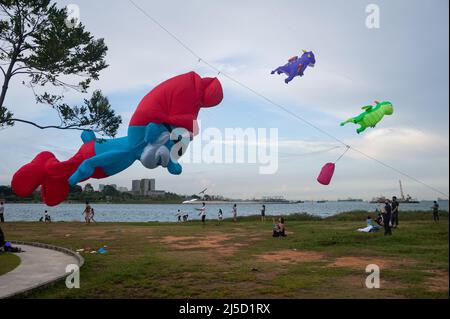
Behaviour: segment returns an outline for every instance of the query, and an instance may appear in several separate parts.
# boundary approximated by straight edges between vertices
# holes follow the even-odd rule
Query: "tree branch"
[[[75,124],[66,126],[58,126],[56,125],[42,126],[38,124],[31,121],[20,119],[18,119],[14,118],[9,121],[14,122],[19,122],[29,124],[34,126],[40,129],[49,129],[49,128],[65,130],[78,130],[83,131],[87,129],[88,128],[83,128],[78,125]],[[93,131],[98,132],[97,130],[93,130]]]

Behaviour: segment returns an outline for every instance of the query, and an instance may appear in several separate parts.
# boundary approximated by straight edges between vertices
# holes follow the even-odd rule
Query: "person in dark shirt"
[[[389,202],[389,200],[386,200],[385,203],[383,218],[384,222],[384,227],[385,231],[384,235],[392,235],[391,224],[390,222],[392,218],[392,208]]]
[[[3,232],[1,228],[0,229],[0,248],[1,248],[5,245],[6,241],[5,243],[5,237]]]
[[[392,227],[397,229],[398,225],[399,205],[399,204],[396,196],[393,196],[391,205],[392,209]]]
[[[433,216],[434,222],[438,222],[439,220],[439,205],[437,201],[434,201],[432,208],[433,212]]]

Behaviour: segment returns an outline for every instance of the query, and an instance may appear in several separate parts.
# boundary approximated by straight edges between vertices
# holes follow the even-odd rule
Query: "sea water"
[[[99,222],[146,222],[150,221],[169,222],[177,222],[176,214],[178,209],[188,213],[191,221],[200,219],[195,208],[201,207],[201,201],[196,204],[112,204],[90,203],[95,210],[94,219]],[[342,202],[330,201],[323,203],[312,202],[298,203],[265,203],[266,209],[266,215],[284,216],[297,213],[306,213],[317,216],[326,217],[343,212],[359,210],[372,211],[379,208],[379,204],[374,204],[367,202]],[[7,203],[5,207],[5,221],[38,221],[47,209],[53,221],[84,221],[83,213],[85,204],[61,204],[55,207],[49,207],[43,204],[19,203]],[[222,209],[225,218],[233,217],[231,213],[233,202],[218,204],[207,204],[207,219],[217,219],[217,210]],[[243,203],[237,202],[238,216],[260,215],[262,203]],[[432,201],[423,201],[418,204],[400,204],[400,211],[431,211]],[[448,200],[439,202],[441,210],[448,211]]]

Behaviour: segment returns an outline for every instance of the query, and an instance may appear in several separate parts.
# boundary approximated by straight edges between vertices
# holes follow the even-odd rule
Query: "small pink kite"
[[[346,149],[342,155],[333,163],[330,162],[325,164],[322,168],[320,173],[317,179],[318,182],[323,185],[329,185],[332,179],[335,169],[335,165],[345,154],[350,148],[350,146],[346,146]]]

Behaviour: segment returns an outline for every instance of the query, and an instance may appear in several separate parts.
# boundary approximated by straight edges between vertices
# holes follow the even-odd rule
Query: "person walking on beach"
[[[434,201],[432,208],[433,212],[433,216],[434,222],[439,222],[439,205],[437,201]]]
[[[237,222],[237,204],[234,204],[232,209],[233,221],[236,222]]]
[[[202,224],[205,225],[206,217],[206,205],[203,201],[201,209],[200,207],[195,209],[199,211],[199,214],[201,217]]]
[[[86,224],[90,224],[91,216],[91,209],[92,209],[88,201],[86,201],[86,204],[85,209],[82,214],[83,215],[85,216],[85,220]]]
[[[392,209],[392,226],[393,228],[397,228],[398,227],[399,213],[399,204],[396,196],[393,196],[391,205]]]
[[[265,214],[266,208],[264,204],[263,203],[261,210],[261,221],[264,222],[265,220]]]
[[[387,235],[392,235],[391,225],[392,213],[392,208],[389,202],[389,200],[386,200],[385,203],[383,216],[384,226],[385,231],[384,233],[385,237]]]
[[[4,203],[2,202],[0,202],[0,222],[3,223],[4,223]]]

